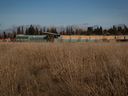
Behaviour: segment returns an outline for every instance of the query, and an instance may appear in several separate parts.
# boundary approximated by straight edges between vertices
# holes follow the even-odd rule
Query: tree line
[[[46,32],[57,33],[61,35],[128,35],[128,27],[126,25],[122,26],[112,26],[112,27],[107,29],[103,29],[101,26],[93,27],[82,28],[78,27],[77,29],[77,27],[75,28],[72,26],[70,26],[59,28],[60,29],[59,31],[57,27],[45,27],[39,28],[35,26],[31,25],[27,28],[25,28],[22,26],[17,27],[17,29],[11,32],[6,32],[0,33],[0,39],[5,39],[7,38],[14,39],[17,37],[15,36],[19,34],[28,35],[43,35],[45,31]]]
[[[103,29],[100,25],[100,27],[93,28],[95,27],[89,27],[85,30],[80,28],[75,29],[75,31],[72,27],[68,27],[67,26],[66,31],[60,32],[60,34],[65,35],[128,35],[128,27],[124,25],[125,26],[112,26],[112,27],[107,29]]]

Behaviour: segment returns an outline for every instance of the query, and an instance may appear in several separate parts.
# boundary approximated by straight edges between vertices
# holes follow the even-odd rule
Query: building
[[[112,36],[97,35],[88,35],[90,36],[84,35],[62,35],[61,38],[63,42],[99,42],[103,41],[104,42],[108,42],[113,41],[111,42],[116,41],[122,41],[123,42],[128,41],[128,35],[120,35],[116,36],[112,35],[114,36],[110,35]]]
[[[55,42],[53,41],[61,36],[60,35],[56,33],[47,32],[43,32],[43,35],[24,35],[22,34],[16,35],[16,41],[19,42],[30,42],[28,41],[32,42],[30,41],[37,42],[49,42],[47,41],[51,42]]]

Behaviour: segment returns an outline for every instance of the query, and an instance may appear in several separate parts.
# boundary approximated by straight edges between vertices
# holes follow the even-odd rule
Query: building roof
[[[43,34],[55,35],[60,35],[57,33],[47,32],[43,32]]]

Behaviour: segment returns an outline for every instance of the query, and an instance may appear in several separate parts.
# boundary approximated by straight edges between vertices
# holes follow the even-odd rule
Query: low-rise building
[[[48,32],[44,32],[43,35],[24,35],[22,34],[16,35],[16,41],[21,42],[25,42],[29,41],[32,42],[30,41],[37,42],[48,42],[46,41],[54,42],[54,40],[60,36],[59,34],[55,33]]]

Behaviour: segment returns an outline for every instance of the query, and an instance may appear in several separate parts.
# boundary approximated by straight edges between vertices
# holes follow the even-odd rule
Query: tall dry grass
[[[84,43],[67,43],[63,44],[47,43],[8,43],[4,44],[0,44],[0,96],[127,96],[128,94],[128,44],[124,43],[124,44],[117,43],[113,44],[101,43],[94,44]]]

